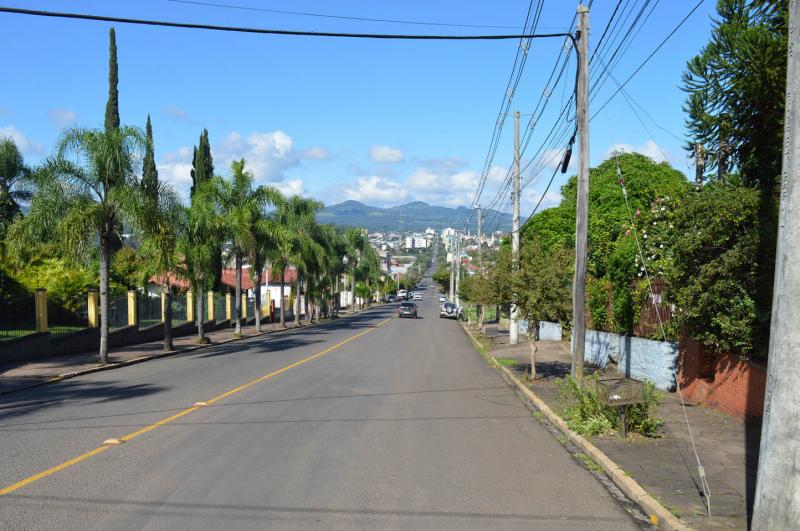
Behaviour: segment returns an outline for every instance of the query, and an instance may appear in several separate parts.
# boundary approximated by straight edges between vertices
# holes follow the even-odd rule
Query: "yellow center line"
[[[208,400],[207,404],[212,404],[261,382],[320,357],[374,330],[392,319],[389,318],[334,345],[320,352],[302,359],[275,371],[271,372]],[[41,479],[45,478],[108,450],[112,446],[104,445],[17,482],[4,488],[0,489],[0,496],[6,495]],[[189,414],[203,408],[200,406],[191,406],[169,417],[165,418],[122,437],[122,441],[126,442]]]

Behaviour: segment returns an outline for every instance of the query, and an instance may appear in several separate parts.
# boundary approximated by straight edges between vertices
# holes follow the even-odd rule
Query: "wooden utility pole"
[[[514,116],[514,153],[513,184],[512,199],[513,203],[512,218],[512,269],[515,274],[518,269],[519,265],[519,258],[520,242],[519,238],[520,224],[520,164],[519,141],[519,125],[520,115],[519,111],[515,111]],[[513,293],[510,311],[509,338],[509,345],[518,345],[519,337],[518,309],[516,303],[517,295]]]
[[[588,103],[589,62],[588,57],[589,13],[588,6],[580,5],[578,9],[578,28],[579,32],[578,45],[578,55],[579,57],[576,108],[578,124],[579,148],[579,167],[577,185],[575,264],[573,286],[573,335],[571,345],[572,368],[572,378],[582,382],[585,344],[585,317],[584,312],[587,251],[589,175],[589,126]]]
[[[798,463],[800,452],[800,405],[797,400],[797,390],[800,386],[800,329],[797,325],[800,313],[800,227],[796,222],[800,213],[800,189],[797,184],[800,170],[800,110],[797,99],[800,95],[800,0],[791,0],[789,8],[788,55],[781,190],[772,312],[768,358],[769,362],[752,525],[753,530],[796,529],[800,519],[800,470]]]

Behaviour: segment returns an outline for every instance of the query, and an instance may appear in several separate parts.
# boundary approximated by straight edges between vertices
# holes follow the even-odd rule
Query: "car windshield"
[[[456,306],[452,303],[445,303],[444,306],[445,309],[450,310],[454,309],[455,307]]]
[[[405,302],[406,303],[401,303],[400,307],[403,308],[414,308],[415,305],[413,303],[409,303]]]

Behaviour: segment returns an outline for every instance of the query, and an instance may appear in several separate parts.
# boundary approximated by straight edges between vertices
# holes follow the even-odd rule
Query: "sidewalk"
[[[748,426],[741,420],[704,407],[687,404],[687,413],[699,456],[705,469],[711,492],[712,518],[707,517],[699,486],[698,471],[678,393],[665,393],[657,414],[665,423],[657,438],[631,435],[625,441],[618,436],[588,437],[593,443],[674,514],[694,529],[747,529],[747,513],[752,501],[758,457],[760,426]],[[560,412],[561,406],[556,380],[570,374],[569,343],[540,340],[537,344],[537,380],[529,387],[556,412]],[[530,350],[527,343],[509,346],[507,333],[491,341],[482,341],[488,353],[497,359],[505,359],[504,364],[521,378],[530,381]]]
[[[198,344],[196,334],[173,338],[173,351],[167,353],[163,352],[163,340],[155,341],[109,349],[109,364],[104,366],[99,363],[97,351],[47,358],[43,358],[28,362],[16,362],[0,363],[0,394],[6,393],[69,377],[81,372],[113,368],[149,359],[194,350],[208,345]],[[212,345],[234,340],[233,328],[225,328],[205,333]],[[284,329],[278,323],[262,324],[262,333],[269,333]],[[255,328],[252,324],[242,328],[242,338],[256,336]],[[296,328],[293,321],[287,321],[286,329]],[[340,318],[353,313],[340,311]],[[307,321],[302,321],[300,326],[308,326]]]

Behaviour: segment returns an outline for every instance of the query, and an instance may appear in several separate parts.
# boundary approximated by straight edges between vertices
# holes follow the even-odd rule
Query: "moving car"
[[[398,318],[406,317],[410,317],[417,318],[417,307],[415,303],[411,302],[401,302],[398,308]]]
[[[460,308],[453,303],[449,302],[445,302],[441,307],[440,312],[440,318],[447,318],[458,319],[460,312]]]
[[[413,300],[423,300],[423,296],[422,293],[418,292],[415,292],[413,296]]]
[[[440,295],[438,299],[439,302],[442,303],[447,302],[447,298],[443,295]]]

